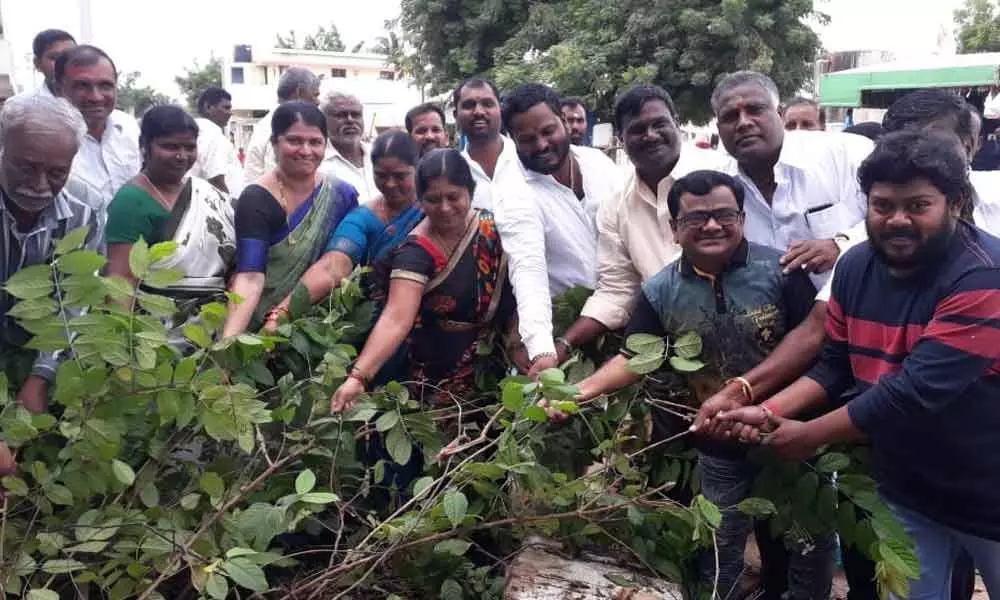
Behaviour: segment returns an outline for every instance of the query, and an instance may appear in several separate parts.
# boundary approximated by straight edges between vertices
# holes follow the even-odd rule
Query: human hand
[[[337,414],[345,412],[353,408],[356,403],[358,398],[365,392],[364,385],[354,377],[348,377],[335,392],[331,399],[331,413]]]
[[[698,413],[690,429],[690,431],[717,438],[729,438],[729,430],[724,421],[718,417],[723,413],[729,411],[734,411],[744,407],[745,396],[739,387],[727,385],[703,403],[699,409]]]
[[[776,417],[772,415],[769,419],[777,426],[773,431],[764,435],[762,439],[762,444],[771,448],[783,459],[793,462],[801,462],[813,457],[821,444],[816,441],[809,423]]]
[[[528,376],[533,380],[537,379],[540,373],[550,368],[557,368],[559,363],[557,356],[550,354],[541,354],[531,364],[530,370],[528,372]]]
[[[535,404],[544,409],[549,419],[554,422],[560,423],[566,420],[569,416],[568,414],[549,404],[549,402],[545,399],[541,399]]]
[[[719,435],[748,444],[757,444],[762,443],[763,434],[770,433],[776,426],[774,414],[758,404],[754,406],[742,406],[738,408],[724,411],[717,415]]]
[[[47,412],[48,389],[49,385],[48,381],[42,377],[37,375],[30,375],[24,382],[21,387],[17,396],[17,402],[23,406],[30,412],[36,414],[41,414]]]
[[[5,443],[0,442],[0,476],[5,476],[14,474],[16,471],[16,459],[13,453]]]
[[[527,374],[531,369],[531,361],[526,348],[523,344],[508,349],[508,357],[514,364],[520,373]]]
[[[822,240],[795,241],[790,245],[786,253],[781,257],[780,261],[785,273],[791,273],[798,269],[804,269],[811,273],[822,274],[833,268],[840,253],[840,248],[833,239]]]

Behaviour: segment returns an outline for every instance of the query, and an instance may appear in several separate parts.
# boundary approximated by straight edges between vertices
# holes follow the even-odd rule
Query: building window
[[[263,67],[258,67],[261,75],[260,79],[263,81],[264,85],[269,85],[269,69],[265,66],[261,66]]]
[[[250,45],[238,45],[234,47],[233,61],[237,63],[253,63],[252,48]]]
[[[231,82],[234,84],[244,84],[244,71],[243,67],[231,67]]]
[[[347,78],[347,70],[343,68],[331,68],[331,77],[336,78]]]
[[[379,79],[384,80],[395,80],[395,72],[390,70],[383,70],[379,72]]]

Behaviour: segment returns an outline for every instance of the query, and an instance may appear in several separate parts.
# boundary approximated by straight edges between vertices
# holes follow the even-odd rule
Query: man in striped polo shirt
[[[1000,597],[1000,240],[957,218],[972,192],[959,140],[948,132],[904,131],[886,135],[858,171],[868,201],[867,227],[869,240],[846,252],[835,272],[826,326],[827,339],[819,362],[807,375],[761,405],[724,413],[721,418],[734,421],[731,433],[744,439],[762,425],[765,442],[790,459],[804,460],[825,444],[871,441],[875,459],[875,474],[882,494],[916,542],[921,568],[920,579],[913,583],[909,599],[948,599],[953,557],[963,548],[973,556],[991,597]],[[837,410],[805,423],[783,418],[838,399],[855,384],[862,393]]]

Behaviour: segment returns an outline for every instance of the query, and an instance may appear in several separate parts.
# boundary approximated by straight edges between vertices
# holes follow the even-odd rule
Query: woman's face
[[[283,133],[278,136],[273,145],[279,170],[283,174],[292,178],[301,178],[314,175],[321,163],[324,157],[327,141],[320,128],[303,123],[300,119]]]
[[[197,158],[197,138],[196,134],[189,132],[162,136],[154,138],[147,143],[145,150],[146,171],[156,180],[172,183],[179,183],[194,164]]]
[[[471,206],[471,198],[468,188],[452,183],[446,176],[440,176],[431,180],[427,189],[421,199],[421,207],[433,228],[443,232],[451,232],[464,229]]]
[[[394,207],[399,207],[411,204],[416,200],[415,191],[415,168],[396,157],[384,156],[373,164],[374,179],[375,183],[387,204]]]

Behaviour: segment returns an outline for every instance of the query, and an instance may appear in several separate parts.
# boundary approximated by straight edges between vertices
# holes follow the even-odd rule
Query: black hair
[[[444,110],[436,103],[429,102],[421,104],[409,110],[406,114],[404,120],[405,128],[409,134],[413,132],[413,120],[422,115],[433,112],[438,114],[441,120],[442,126],[444,126],[446,122]]]
[[[796,106],[804,105],[812,107],[817,111],[819,122],[822,126],[826,124],[826,117],[825,112],[821,105],[815,100],[799,96],[793,98],[785,103],[783,112],[789,108]]]
[[[878,141],[885,132],[880,122],[869,121],[856,124],[850,127],[843,129],[843,133],[850,133],[866,137],[874,141]]]
[[[420,151],[418,146],[407,133],[399,130],[390,130],[379,135],[372,145],[370,153],[372,162],[377,162],[385,157],[394,157],[411,166],[416,167],[419,161]]]
[[[932,89],[923,89],[906,94],[891,105],[883,117],[882,126],[886,133],[898,131],[908,127],[923,126],[951,116],[955,118],[955,134],[964,139],[970,139],[972,135],[972,107],[961,97],[942,90]]]
[[[200,94],[197,101],[197,108],[199,113],[203,113],[208,107],[216,105],[223,101],[231,101],[232,97],[230,93],[221,87],[212,86],[204,89]]]
[[[470,197],[474,195],[476,184],[469,166],[462,154],[453,148],[439,148],[429,152],[419,162],[416,175],[416,190],[418,197],[423,197],[429,187],[432,180],[444,176],[451,184],[464,187],[469,191]]]
[[[615,129],[621,134],[623,129],[623,123],[626,117],[634,117],[639,115],[643,106],[650,101],[659,100],[663,102],[672,116],[676,117],[676,110],[672,99],[668,92],[659,86],[646,84],[642,84],[631,87],[620,95],[615,102],[613,113],[613,121]]]
[[[183,133],[191,133],[197,136],[199,132],[199,127],[192,116],[179,106],[172,104],[162,104],[153,106],[146,110],[142,117],[140,127],[140,145],[144,148],[152,141],[161,137]]]
[[[276,141],[278,137],[286,132],[296,123],[301,122],[306,125],[319,128],[324,138],[328,138],[327,122],[322,112],[312,103],[300,101],[292,101],[281,104],[275,109],[271,119],[272,142]]]
[[[718,187],[725,187],[731,190],[736,200],[738,208],[742,211],[744,206],[744,188],[736,179],[729,175],[718,171],[708,170],[696,170],[675,181],[672,185],[667,198],[668,206],[672,219],[676,219],[680,210],[680,200],[683,194],[688,193],[698,196],[705,196]]]
[[[455,110],[457,110],[461,95],[462,90],[467,87],[488,87],[492,92],[499,103],[501,99],[500,93],[495,83],[488,79],[480,77],[472,77],[465,80],[456,87],[452,94],[452,103]]]
[[[560,102],[560,108],[570,108],[581,107],[587,113],[587,108],[585,104],[580,99],[576,98],[568,97],[563,97]]]
[[[109,55],[98,47],[90,45],[79,45],[68,49],[59,56],[55,62],[54,67],[54,74],[55,80],[61,82],[68,66],[90,66],[96,64],[102,60],[107,60],[111,66],[115,77],[117,80],[118,73],[116,65]]]
[[[36,59],[40,59],[48,50],[52,45],[59,42],[68,41],[76,43],[75,39],[72,35],[65,31],[57,29],[47,29],[37,34],[34,39],[32,44],[33,54]]]
[[[502,104],[502,118],[504,129],[510,131],[513,118],[529,110],[539,104],[545,103],[553,113],[561,118],[561,99],[552,88],[540,83],[529,83],[518,86],[505,95]]]
[[[944,131],[904,129],[887,133],[880,139],[872,153],[862,163],[858,170],[858,179],[862,190],[867,196],[876,183],[904,184],[919,178],[928,179],[947,199],[949,204],[964,207],[973,197],[967,170],[967,164],[962,147],[953,133]]]

